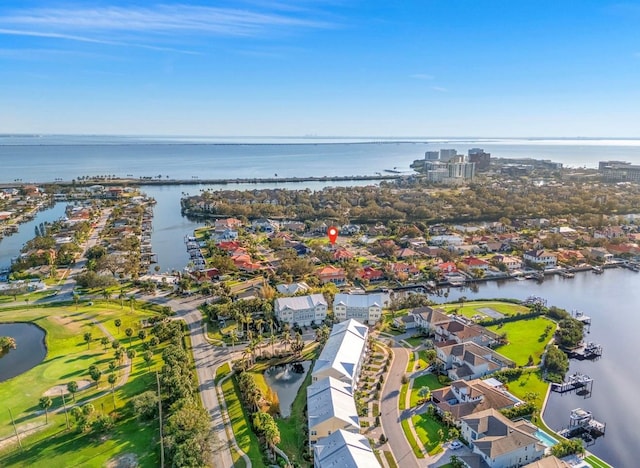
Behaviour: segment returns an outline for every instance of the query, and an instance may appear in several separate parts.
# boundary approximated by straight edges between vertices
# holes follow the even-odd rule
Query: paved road
[[[156,297],[147,299],[151,302],[169,306],[176,312],[177,316],[185,321],[189,329],[197,374],[200,383],[199,390],[203,404],[210,417],[213,436],[213,467],[230,468],[234,466],[228,440],[214,384],[215,369],[231,358],[229,351],[224,348],[216,347],[208,343],[205,338],[205,332],[201,314],[197,307],[201,301],[187,300],[176,300],[165,297]]]
[[[382,390],[381,411],[381,420],[382,426],[385,436],[389,439],[389,443],[392,452],[399,466],[403,468],[419,468],[419,465],[409,444],[406,439],[400,423],[399,400],[400,389],[402,385],[401,379],[405,372],[409,359],[408,350],[399,345],[394,343],[392,349],[394,358]]]

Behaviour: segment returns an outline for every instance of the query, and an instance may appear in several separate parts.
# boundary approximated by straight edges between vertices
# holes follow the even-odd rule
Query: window
[[[316,434],[317,436],[317,431],[313,430],[311,431],[311,435],[315,436]]]

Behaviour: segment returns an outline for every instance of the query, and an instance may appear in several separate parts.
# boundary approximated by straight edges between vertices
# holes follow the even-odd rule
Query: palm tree
[[[111,296],[111,292],[106,289],[103,289],[102,291],[102,295],[105,300],[108,301],[110,300]]]
[[[125,334],[129,339],[129,346],[131,346],[131,338],[133,334],[133,329],[130,327],[129,327],[125,329]]]
[[[75,394],[78,390],[78,385],[76,381],[69,381],[67,385],[67,389],[72,396],[73,401],[75,402]]]
[[[269,338],[269,340],[272,350],[272,357],[275,353],[274,352],[274,347],[276,340],[276,336],[273,334],[271,334]]]
[[[39,401],[39,405],[43,410],[44,408],[46,417],[45,423],[48,424],[48,410],[50,406],[51,408],[52,402],[51,398],[47,396],[46,396],[41,397]]]
[[[131,367],[133,364],[133,360],[136,356],[136,354],[137,354],[135,349],[131,349],[127,350],[127,358],[129,359]]]
[[[122,323],[121,319],[116,319],[115,318],[114,323],[117,328],[118,332],[119,335],[119,330]]]
[[[117,380],[117,378],[115,374],[110,374],[108,378],[108,381],[111,386],[112,396],[114,408],[115,411],[116,405],[114,390],[114,387]]]
[[[138,333],[138,338],[142,341],[144,341],[147,335],[145,330],[140,330]]]
[[[87,344],[88,349],[90,348],[90,344],[92,340],[92,333],[90,332],[86,332],[85,334],[84,332],[83,338],[84,340]]]
[[[285,352],[289,351],[288,350],[288,346],[291,340],[291,334],[289,330],[287,329],[285,329],[282,335],[282,344],[284,344],[285,348]]]
[[[105,336],[101,338],[101,344],[103,345],[103,349],[105,352],[109,343],[109,338]]]
[[[143,357],[147,366],[148,371],[153,360],[154,356],[152,351],[146,351]]]

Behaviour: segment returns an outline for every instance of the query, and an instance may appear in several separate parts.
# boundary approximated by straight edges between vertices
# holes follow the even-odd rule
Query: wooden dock
[[[577,372],[569,376],[568,380],[562,383],[551,383],[551,391],[562,394],[581,390],[585,392],[585,398],[591,395],[594,379],[584,374]]]

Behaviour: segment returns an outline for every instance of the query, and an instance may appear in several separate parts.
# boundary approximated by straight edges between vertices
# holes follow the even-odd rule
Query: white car
[[[456,450],[462,448],[463,446],[464,445],[460,442],[458,441],[454,441],[450,443],[450,447],[452,450]]]

